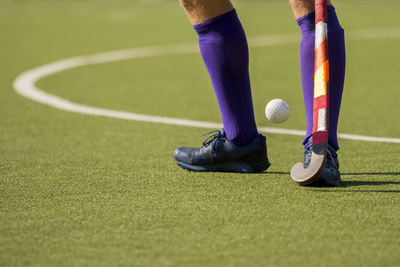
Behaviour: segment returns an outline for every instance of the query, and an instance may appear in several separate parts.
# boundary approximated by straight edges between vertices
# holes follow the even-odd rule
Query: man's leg
[[[314,76],[314,46],[315,34],[314,0],[290,0],[294,14],[302,32],[302,39],[300,47],[301,74],[302,80],[303,94],[306,112],[307,122],[307,128],[306,137],[303,145],[308,146],[307,141],[312,134],[313,116],[313,98]],[[328,45],[330,61],[330,78],[329,87],[330,91],[329,116],[329,143],[335,150],[339,149],[337,138],[337,127],[343,89],[345,72],[345,51],[344,32],[338,21],[334,7],[330,5],[328,7]]]
[[[185,9],[199,37],[199,46],[201,54],[210,76],[211,80],[219,105],[225,132],[227,139],[240,146],[248,144],[258,134],[255,122],[252,100],[248,67],[248,50],[246,37],[240,22],[232,5],[228,0],[181,0],[182,5]]]
[[[344,32],[338,21],[334,8],[328,0],[328,34],[329,72],[330,81],[329,82],[329,145],[328,149],[337,164],[337,159],[336,152],[339,148],[337,137],[337,128],[345,75],[345,49]],[[290,0],[293,11],[302,33],[302,40],[300,46],[301,77],[302,81],[303,93],[307,122],[307,129],[306,136],[303,142],[306,150],[310,145],[309,139],[312,135],[313,123],[313,98],[314,76],[314,53],[315,27],[314,0]]]
[[[232,5],[229,0],[179,0],[182,6],[186,12],[193,26],[194,25],[199,24],[206,21],[233,10],[234,9]]]
[[[265,137],[258,134],[254,117],[248,66],[248,48],[245,34],[237,15],[231,3],[227,0],[180,0],[189,17],[198,35],[201,55],[209,73],[218,102],[224,127],[223,130],[204,142],[202,148],[179,148],[175,150],[174,155],[176,161],[181,167],[194,171],[222,171],[245,172],[259,172],[268,168],[269,164],[266,152]]]

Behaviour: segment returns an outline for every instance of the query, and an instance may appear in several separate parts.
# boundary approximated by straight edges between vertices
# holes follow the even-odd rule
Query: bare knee
[[[292,8],[293,13],[296,18],[303,16],[312,12],[314,9],[315,3],[314,5],[314,0],[289,0],[289,2]]]
[[[289,0],[289,2],[292,8],[294,14],[296,18],[307,15],[308,14],[314,11],[315,7],[315,1],[313,0]],[[327,4],[330,5],[332,1],[328,0],[327,0]]]
[[[229,0],[179,0],[181,4],[182,7],[188,12],[196,10],[215,9],[220,9],[227,6],[232,6]]]
[[[315,4],[314,0],[289,0],[290,3],[292,7],[297,9],[302,8],[304,8],[313,9]]]
[[[204,3],[203,2],[205,1],[197,0],[180,0],[180,3],[183,8],[188,12],[191,12],[195,10],[203,7]]]
[[[180,0],[181,5],[185,10],[191,20],[192,24],[196,24],[217,16],[229,11],[233,9],[233,7],[229,0]]]

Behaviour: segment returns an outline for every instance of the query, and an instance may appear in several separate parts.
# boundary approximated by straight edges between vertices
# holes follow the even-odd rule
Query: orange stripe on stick
[[[314,59],[315,57],[314,64],[314,69],[315,71],[322,66],[323,63],[328,60],[327,41],[325,38],[315,50],[315,52]]]
[[[316,98],[322,95],[327,95],[328,91],[329,73],[329,61],[326,60],[315,72],[314,81],[314,98]]]

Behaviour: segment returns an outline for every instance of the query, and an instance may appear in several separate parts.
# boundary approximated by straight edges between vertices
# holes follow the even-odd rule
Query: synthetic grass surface
[[[72,265],[108,266],[112,265],[163,266],[189,265],[304,266],[396,266],[400,261],[398,250],[400,246],[399,205],[400,146],[396,144],[371,143],[341,140],[340,156],[343,186],[338,188],[304,188],[292,183],[289,174],[291,166],[302,158],[301,137],[282,135],[268,135],[268,147],[272,165],[267,173],[254,175],[187,172],[178,168],[171,157],[176,146],[201,145],[201,134],[209,130],[92,117],[56,110],[21,97],[13,91],[12,82],[22,71],[53,61],[75,56],[135,47],[196,42],[195,35],[177,2],[99,1],[1,1],[0,6],[0,29],[2,33],[0,71],[0,113],[0,266],[33,265],[39,266]],[[141,113],[219,122],[220,118],[206,71],[198,54],[129,60],[74,69],[39,80],[39,88],[82,104]],[[348,66],[339,132],[398,138],[400,130],[398,99],[400,38],[347,41]],[[270,99],[280,97],[288,100],[292,111],[290,120],[279,127],[298,129],[305,128],[299,71],[298,44],[251,49],[251,70],[256,117],[259,125],[272,126],[263,117],[264,104]],[[236,6],[249,36],[299,32],[287,3],[280,1],[237,1]],[[397,16],[400,4],[395,1],[334,1],[347,35],[353,31],[373,28],[400,27]]]

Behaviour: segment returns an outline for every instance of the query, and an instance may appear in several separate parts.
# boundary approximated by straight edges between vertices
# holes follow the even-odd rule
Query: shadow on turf
[[[400,193],[400,190],[343,190],[343,188],[355,187],[360,186],[372,186],[395,185],[400,185],[400,181],[343,181],[339,187],[335,187],[328,189],[322,189],[328,186],[320,183],[316,183],[306,186],[314,189],[314,191],[323,192],[363,192],[363,193],[367,192],[388,193]],[[381,175],[400,176],[400,172],[362,172],[358,173],[341,173],[342,176],[354,176],[367,175],[372,176],[377,175]],[[281,171],[271,172],[270,171],[266,173],[273,174],[281,174],[290,175],[290,172],[283,172]],[[341,188],[339,189],[333,189],[335,188]]]
[[[341,187],[346,187],[363,186],[373,186],[392,185],[400,185],[400,181],[342,181],[342,183]]]
[[[400,176],[400,172],[365,172],[363,173],[341,173],[342,176],[347,175],[387,175]]]
[[[383,193],[400,193],[400,190],[334,190],[322,189],[318,189],[320,190],[315,190],[313,191],[324,192],[332,192],[339,193],[337,192],[348,193]]]
[[[341,173],[342,176],[351,176],[368,175],[385,175],[400,176],[400,172],[365,172],[361,173]],[[259,174],[265,174],[265,173],[270,174],[290,174],[290,172],[275,171],[275,172],[268,171],[264,173],[261,173]]]
[[[373,189],[369,190],[368,189],[360,190],[343,190],[343,188],[348,188],[360,186],[373,186],[394,185],[400,185],[400,181],[342,181],[341,185],[335,188],[341,188],[339,189],[325,189],[319,188],[314,191],[325,192],[359,192],[366,193],[364,192],[370,193],[368,192],[383,193],[400,193],[400,190],[377,190]],[[400,175],[399,173],[395,173],[392,175]],[[386,174],[387,176],[387,173],[383,173]]]
[[[274,172],[268,171],[263,174],[286,174],[284,175],[289,174],[290,176],[290,172],[286,172],[276,171]]]

